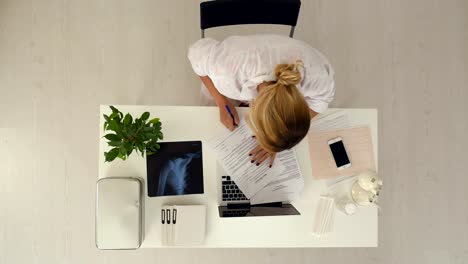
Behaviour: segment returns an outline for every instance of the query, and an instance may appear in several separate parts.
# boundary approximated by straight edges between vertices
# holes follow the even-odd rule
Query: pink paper
[[[354,175],[366,169],[375,170],[375,165],[370,127],[366,126],[339,130],[320,132],[310,132],[308,135],[310,159],[311,159],[312,173],[314,179],[326,179],[341,176],[349,176]],[[328,141],[337,137],[341,137],[351,163],[351,167],[343,170],[338,170],[331,152]]]

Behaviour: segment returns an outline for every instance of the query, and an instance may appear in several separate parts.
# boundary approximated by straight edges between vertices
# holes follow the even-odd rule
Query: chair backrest
[[[287,25],[291,26],[290,37],[293,37],[295,27],[297,23],[301,2],[300,0],[214,0],[200,3],[200,23],[202,39],[204,36],[204,30],[209,28],[232,25],[253,24],[272,24]]]

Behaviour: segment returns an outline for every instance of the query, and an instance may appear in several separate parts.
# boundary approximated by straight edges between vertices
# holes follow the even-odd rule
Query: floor
[[[94,196],[97,168],[98,104],[138,104],[193,105],[197,103],[199,84],[186,59],[187,46],[199,38],[198,1],[58,0],[0,0],[0,263],[307,263],[468,263],[468,173],[464,167],[467,163],[468,132],[468,0],[357,0],[303,0],[296,36],[321,50],[330,60],[336,71],[337,95],[332,107],[378,108],[379,112],[379,168],[385,183],[379,234],[379,247],[366,249],[303,249],[147,250],[112,252],[97,251],[94,245]],[[276,26],[252,26],[207,31],[207,36],[221,38],[228,35],[261,32],[288,33],[288,28]]]

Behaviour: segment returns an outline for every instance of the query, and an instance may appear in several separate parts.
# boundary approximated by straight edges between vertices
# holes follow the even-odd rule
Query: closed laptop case
[[[114,177],[100,179],[97,183],[96,206],[96,246],[100,249],[136,249],[140,247],[142,239],[142,184],[140,179],[134,178],[123,178]]]

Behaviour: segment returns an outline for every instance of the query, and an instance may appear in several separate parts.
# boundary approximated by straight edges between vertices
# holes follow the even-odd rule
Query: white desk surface
[[[359,209],[355,215],[348,216],[336,211],[333,233],[324,238],[318,238],[312,235],[312,229],[314,221],[315,210],[319,195],[326,190],[325,182],[312,180],[307,138],[296,146],[297,155],[305,182],[305,186],[300,199],[291,203],[301,212],[299,216],[254,217],[232,218],[220,218],[218,214],[218,197],[216,167],[216,157],[212,150],[206,146],[205,142],[226,129],[219,122],[218,107],[182,106],[131,106],[115,105],[124,114],[128,112],[135,116],[139,116],[145,111],[151,112],[151,117],[157,117],[161,119],[164,136],[164,141],[178,141],[201,140],[203,145],[204,194],[170,197],[151,198],[146,195],[147,190],[145,185],[144,239],[141,247],[147,248],[162,247],[160,237],[160,211],[161,205],[170,204],[205,204],[207,208],[207,232],[204,244],[196,247],[222,248],[233,247],[237,248],[262,247],[376,247],[378,243],[378,218],[377,209],[373,207]],[[102,129],[104,119],[101,114],[111,112],[108,106],[100,106],[100,118],[99,173],[99,178],[115,176],[139,177],[147,181],[145,158],[133,153],[126,161],[116,160],[110,163],[105,163],[103,152],[108,150]],[[349,112],[351,124],[367,124],[371,127],[374,152],[377,161],[377,109],[339,109]],[[239,113],[245,113],[247,108],[239,108]],[[338,109],[328,109],[329,113]]]

